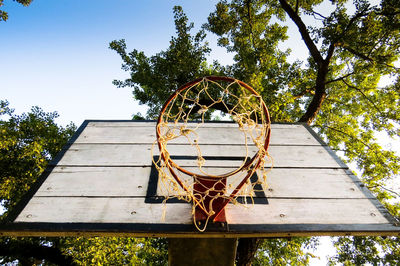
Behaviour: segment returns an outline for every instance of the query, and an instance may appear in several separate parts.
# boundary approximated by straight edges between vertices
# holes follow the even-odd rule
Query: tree
[[[338,253],[330,259],[329,264],[332,265],[336,265],[339,263],[346,265],[363,265],[367,264],[376,265],[398,265],[399,263],[400,254],[399,243],[400,239],[395,237],[381,238],[383,237],[349,237],[345,238],[343,237],[338,239],[339,240],[334,243],[338,250]],[[382,253],[380,249],[384,251]]]
[[[6,21],[8,18],[8,13],[2,10],[0,10],[0,21]],[[25,6],[29,6],[31,4],[32,0],[13,0]],[[0,0],[0,6],[1,8],[4,4],[4,0]]]
[[[261,93],[269,109],[273,121],[305,122],[312,126],[331,148],[341,152],[346,162],[354,162],[361,174],[362,181],[395,216],[399,216],[399,211],[398,196],[388,185],[399,172],[399,157],[393,151],[385,150],[376,138],[376,134],[380,132],[395,140],[400,136],[400,113],[398,108],[400,101],[399,78],[400,70],[396,65],[400,53],[400,3],[395,0],[382,0],[380,4],[375,6],[364,0],[356,0],[351,3],[344,0],[334,1],[312,0],[303,1],[293,0],[237,0],[219,2],[204,28],[219,36],[218,43],[234,55],[234,65],[222,67],[216,62],[209,66],[204,60],[209,50],[202,30],[192,38],[189,33],[193,24],[187,24],[187,19],[180,8],[174,9],[178,37],[172,39],[170,47],[164,52],[148,57],[136,50],[127,54],[124,40],[110,43],[110,48],[118,52],[123,59],[123,69],[131,73],[131,77],[127,80],[113,82],[118,86],[134,88],[133,95],[142,103],[150,106],[148,117],[153,118],[166,97],[179,86],[192,79],[207,74],[222,74],[234,76],[248,83]],[[286,20],[290,20],[298,30],[309,53],[307,61],[288,62],[287,57],[292,50],[281,51],[279,44],[288,38]],[[337,242],[339,254],[338,261],[347,256],[350,249],[340,248],[345,244],[357,247],[360,238],[339,238]],[[399,248],[397,238],[388,238],[385,245]],[[251,254],[260,243],[249,243],[243,245]],[[384,245],[382,241],[363,241],[364,245]],[[378,82],[389,75],[391,79],[390,84],[382,85]],[[302,239],[304,245],[310,240]],[[170,67],[168,61],[174,62]]]
[[[54,120],[59,115],[55,112],[47,113],[37,107],[33,107],[31,112],[20,115],[14,114],[14,110],[10,108],[8,101],[0,101],[0,202],[5,212],[0,215],[2,221],[41,174],[50,160],[54,158],[74,132],[76,128],[73,124],[63,127],[57,125]],[[21,238],[1,237],[0,242],[0,264],[18,260],[19,264],[26,265],[42,264],[47,265],[79,265],[98,264],[121,265],[125,264],[144,265],[167,265],[167,249],[165,240],[122,238],[111,237],[107,238]]]
[[[312,253],[311,253],[306,250],[313,250],[318,243],[318,240],[314,238],[301,238],[299,237],[290,239],[286,238],[281,239],[277,238],[271,239],[267,241],[263,241],[260,245],[258,249],[252,262],[253,265],[258,265],[262,266],[267,265],[309,265],[309,259],[315,257]],[[249,264],[247,260],[245,263],[236,263],[239,265],[244,265]]]
[[[146,238],[148,239],[140,238],[108,237],[94,237],[92,238],[66,238],[63,242],[64,247],[63,249],[66,254],[68,254],[74,258],[74,262],[78,265],[148,265],[157,266],[168,265],[168,249],[166,239]]]
[[[276,102],[268,102],[274,120],[280,120],[305,122],[313,126],[334,150],[342,151],[347,161],[356,163],[365,183],[395,216],[399,216],[399,204],[390,204],[389,200],[398,199],[398,194],[385,185],[399,173],[399,158],[394,152],[383,149],[375,137],[377,132],[384,132],[395,140],[400,134],[399,128],[400,114],[397,107],[399,103],[399,69],[395,64],[399,60],[400,36],[400,3],[396,1],[382,1],[380,6],[373,6],[367,1],[354,1],[353,5],[345,1],[280,1],[222,1],[217,4],[216,11],[209,16],[207,28],[219,36],[219,43],[230,51],[235,52],[235,63],[233,67],[236,73],[241,73],[244,79],[263,93],[265,100],[272,99]],[[292,63],[290,67],[275,43],[287,39],[285,28],[275,21],[284,21],[288,17],[297,28],[310,55],[305,66],[299,61]],[[380,241],[369,241],[358,238],[339,238],[337,244],[339,251],[338,261],[340,261],[363,243],[365,250],[375,244],[399,247],[397,238]],[[387,75],[391,75],[393,82],[385,86],[379,86],[380,79]],[[315,21],[309,25],[316,25],[318,21],[321,27],[307,26],[305,22],[311,17]],[[353,248],[340,248],[345,242],[348,247],[352,242]],[[323,15],[319,10],[334,10]],[[252,71],[248,71],[249,58],[251,59]],[[282,59],[275,62],[271,63],[273,58]],[[293,69],[292,74],[288,73],[286,69]],[[281,79],[278,83],[272,84],[276,79]],[[271,94],[278,97],[272,98]],[[351,261],[357,264],[356,260]]]
[[[26,193],[29,188],[37,179],[46,167],[49,161],[56,155],[71,136],[75,130],[75,126],[71,124],[64,128],[57,125],[54,120],[59,115],[55,112],[51,113],[46,113],[38,107],[33,107],[30,113],[25,113],[21,115],[15,115],[14,110],[10,108],[8,101],[0,101],[0,168],[2,170],[0,174],[0,200],[3,207],[7,211],[0,217],[4,217],[8,212],[21,198]]]
[[[10,108],[8,101],[0,101],[0,188],[0,199],[1,205],[6,211],[0,215],[0,220],[4,219],[10,211],[37,179],[46,167],[48,162],[54,157],[66,142],[75,130],[75,126],[71,124],[65,128],[58,126],[53,120],[59,115],[56,113],[46,113],[41,109],[37,107],[33,107],[30,113],[19,115],[14,115],[14,110]],[[70,264],[72,259],[65,255],[58,249],[54,247],[57,241],[52,242],[43,238],[27,238],[18,240],[14,238],[5,238],[1,238],[0,249],[0,256],[1,262],[9,262],[17,259],[24,264],[28,263],[32,264],[36,261],[47,260],[59,264]]]

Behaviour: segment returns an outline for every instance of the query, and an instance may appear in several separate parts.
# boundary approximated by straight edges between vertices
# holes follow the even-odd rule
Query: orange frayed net
[[[194,223],[199,231],[204,231],[210,219],[216,221],[225,207],[230,202],[237,204],[247,204],[247,198],[252,202],[257,184],[266,187],[267,170],[265,167],[267,159],[272,166],[272,160],[267,152],[270,135],[270,120],[267,108],[260,95],[246,84],[236,79],[225,77],[204,77],[184,85],[173,94],[164,105],[160,113],[156,128],[157,139],[152,148],[152,155],[156,154],[153,148],[158,145],[160,156],[152,156],[154,164],[159,172],[160,192],[165,198],[164,202],[172,198],[177,198],[192,203],[192,212]],[[204,122],[211,119],[221,119],[235,122],[222,130],[217,124]],[[258,180],[251,180],[257,170]],[[237,157],[231,156],[234,151],[241,155]],[[202,221],[196,221],[200,217]]]

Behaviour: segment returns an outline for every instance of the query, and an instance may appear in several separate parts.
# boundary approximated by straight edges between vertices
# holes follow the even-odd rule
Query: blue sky
[[[0,23],[0,83],[1,99],[8,99],[12,107],[19,113],[29,111],[32,105],[40,106],[46,111],[58,111],[60,115],[58,122],[65,125],[71,121],[78,125],[85,119],[130,119],[133,113],[146,111],[143,106],[139,106],[133,99],[129,88],[117,88],[111,83],[113,79],[124,79],[128,74],[121,70],[121,61],[118,55],[108,48],[108,42],[117,39],[126,39],[129,50],[137,49],[151,55],[167,48],[171,37],[175,32],[172,9],[174,5],[181,5],[190,20],[194,22],[197,29],[205,22],[209,13],[213,11],[216,1],[206,0],[167,1],[161,0],[132,1],[124,0],[116,1],[34,0],[28,8],[10,0],[6,0],[3,9],[9,13],[8,21]],[[219,59],[223,64],[231,62],[231,57],[215,45],[215,37],[210,36],[213,49],[210,59]]]

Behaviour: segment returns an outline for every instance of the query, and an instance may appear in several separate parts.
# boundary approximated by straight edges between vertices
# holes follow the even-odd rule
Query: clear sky
[[[46,111],[58,111],[60,115],[58,122],[64,125],[72,121],[78,126],[85,119],[131,119],[132,114],[140,111],[144,114],[145,108],[134,102],[130,88],[116,88],[112,83],[112,79],[123,79],[129,75],[121,69],[121,59],[116,53],[108,48],[109,41],[126,38],[129,50],[137,49],[151,55],[167,48],[171,37],[175,32],[172,9],[174,5],[181,5],[190,20],[194,22],[197,29],[205,22],[209,13],[213,11],[216,1],[210,0],[197,1],[193,0],[172,1],[158,0],[135,1],[121,0],[117,1],[93,0],[84,1],[70,0],[34,0],[28,8],[10,0],[5,0],[3,9],[9,13],[9,20],[0,23],[0,98],[9,100],[11,106],[19,113],[29,111],[32,105],[40,106]],[[223,63],[229,63],[231,57],[225,53],[224,49],[216,47],[213,37],[210,41],[214,51],[210,56],[211,59],[218,59]]]

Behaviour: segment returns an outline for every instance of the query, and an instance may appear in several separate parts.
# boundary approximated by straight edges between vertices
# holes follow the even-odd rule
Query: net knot
[[[191,131],[192,133],[192,130],[188,129],[183,126],[180,128],[180,131],[181,135],[187,136]]]
[[[200,108],[197,112],[200,114],[203,114],[207,112],[208,111],[208,107],[205,105],[201,105],[201,110]]]
[[[197,163],[198,161],[198,166],[201,167],[205,164],[206,160],[201,156],[198,156]]]

